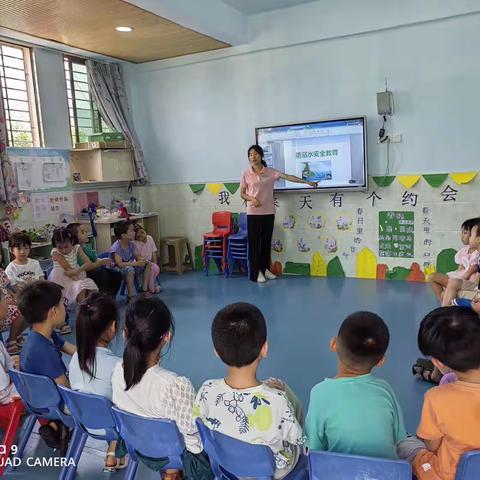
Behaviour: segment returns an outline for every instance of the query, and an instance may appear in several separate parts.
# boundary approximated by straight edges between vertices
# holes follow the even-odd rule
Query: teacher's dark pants
[[[271,255],[271,247],[274,224],[274,214],[269,215],[247,215],[248,237],[250,272],[250,280],[256,281],[259,272],[265,273],[265,269],[270,269]]]

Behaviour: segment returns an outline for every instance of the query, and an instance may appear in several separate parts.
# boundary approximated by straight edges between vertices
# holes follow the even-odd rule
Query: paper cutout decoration
[[[283,271],[284,274],[289,274],[298,275],[309,276],[310,274],[310,265],[306,263],[286,262],[285,267]]]
[[[281,253],[283,250],[283,244],[281,240],[279,239],[273,239],[272,242],[272,250],[277,253]]]
[[[338,230],[341,230],[345,231],[349,230],[352,225],[352,221],[347,218],[343,216],[339,216],[336,221],[336,226]]]
[[[311,269],[311,276],[325,277],[327,274],[327,264],[325,260],[322,255],[318,252],[317,252],[312,256]]]
[[[343,267],[340,260],[338,256],[337,256],[330,260],[330,261],[327,266],[327,275],[328,277],[339,278],[345,278],[345,273],[343,269]]]
[[[293,229],[295,226],[295,217],[292,215],[287,215],[282,222],[282,225],[284,229]]]
[[[207,184],[207,190],[214,195],[217,196],[222,189],[223,188],[223,184],[219,183],[209,183],[211,184]]]
[[[418,182],[421,177],[420,175],[405,175],[401,176],[396,177],[399,182],[400,183],[407,189],[411,188]]]
[[[406,280],[409,275],[411,272],[411,270],[407,268],[396,266],[398,267],[394,267],[391,271],[387,271],[386,276],[387,280]]]
[[[377,264],[377,280],[385,280],[386,278],[386,274],[388,270],[388,266],[385,264]]]
[[[455,261],[455,257],[456,251],[455,249],[444,249],[437,255],[436,270],[437,272],[446,274],[448,272],[457,270],[458,267]]]
[[[303,253],[307,253],[311,250],[310,249],[309,245],[305,242],[303,238],[299,238],[301,239],[297,240],[297,248],[299,252]]]
[[[387,187],[391,185],[395,179],[395,176],[373,176],[372,178],[379,188],[380,187]]]
[[[371,250],[367,248],[363,248],[361,252],[357,255],[356,262],[356,274],[357,278],[373,279],[377,279],[377,260],[375,254]]]
[[[411,266],[411,270],[409,275],[407,276],[406,280],[410,282],[425,282],[425,276],[423,272],[421,271],[420,266],[418,263],[414,262]]]
[[[273,274],[277,276],[281,276],[282,274],[282,266],[281,262],[277,261],[275,261],[271,267],[271,270],[270,270]]]
[[[447,172],[443,174],[429,174],[423,175],[424,180],[428,183],[431,187],[436,188],[440,187],[443,183],[448,177],[448,176]]]
[[[323,219],[321,215],[313,215],[309,218],[308,223],[308,225],[313,229],[319,229],[325,226],[325,220]]]
[[[424,268],[425,280],[426,281],[428,281],[428,276],[436,272],[435,267],[435,266],[431,264],[429,265],[428,265]]]
[[[202,192],[204,190],[205,186],[205,184],[189,184],[189,186],[193,193],[197,194]]]
[[[477,176],[477,172],[464,172],[460,173],[451,173],[450,176],[454,182],[460,185],[461,184],[465,184],[470,182]]]
[[[236,193],[240,186],[240,183],[236,182],[238,183],[224,183],[225,188],[233,195]]]

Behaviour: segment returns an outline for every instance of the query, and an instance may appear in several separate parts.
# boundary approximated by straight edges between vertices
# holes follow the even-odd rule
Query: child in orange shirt
[[[466,452],[480,448],[480,355],[480,322],[477,313],[468,307],[451,306],[438,308],[429,313],[421,322],[418,338],[419,347],[423,354],[431,356],[435,366],[441,370],[448,366],[457,376],[457,382],[433,388],[426,393],[420,423],[417,430],[417,436],[424,440],[426,447],[418,451],[413,462],[413,468],[418,480],[454,480],[458,464],[462,455]]]

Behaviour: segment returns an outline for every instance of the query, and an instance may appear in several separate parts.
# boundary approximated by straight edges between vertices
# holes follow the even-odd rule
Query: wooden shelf
[[[96,181],[92,181],[72,182],[72,188],[74,192],[78,192],[83,191],[83,192],[100,189],[113,188],[118,188],[128,186],[133,180],[122,180],[120,181],[104,182]]]
[[[133,151],[130,149],[92,149],[86,150],[78,149],[71,151],[72,161],[72,174],[79,173],[82,181],[74,183],[81,184],[95,185],[100,182],[134,181],[135,177],[133,158]]]

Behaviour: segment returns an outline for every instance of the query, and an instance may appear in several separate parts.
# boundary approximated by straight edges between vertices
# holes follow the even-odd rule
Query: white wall
[[[72,148],[70,132],[69,117],[63,59],[63,53],[39,48],[34,48],[34,54],[37,77],[38,95],[40,104],[42,124],[45,144],[44,146],[49,148],[68,149]]]
[[[425,0],[421,9],[410,0],[399,9],[398,2],[381,2],[374,0],[355,2],[341,0],[343,15],[333,14],[338,2],[317,2],[254,17],[250,21],[251,44],[226,50],[148,64],[127,66],[125,70],[137,132],[141,139],[152,183],[196,182],[238,180],[247,163],[246,149],[254,140],[254,127],[365,114],[369,117],[369,173],[381,175],[385,172],[385,149],[375,143],[379,122],[376,112],[376,92],[384,89],[384,77],[388,76],[389,86],[395,95],[396,112],[390,122],[391,132],[403,134],[403,143],[392,146],[391,174],[460,171],[478,169],[478,87],[480,75],[478,36],[480,29],[479,5],[469,0],[450,2]]]

